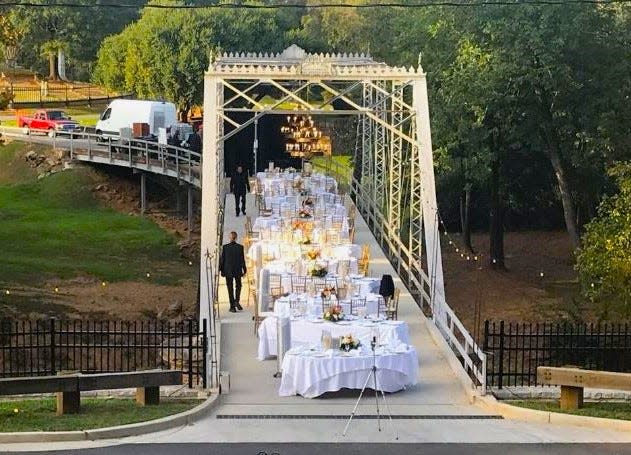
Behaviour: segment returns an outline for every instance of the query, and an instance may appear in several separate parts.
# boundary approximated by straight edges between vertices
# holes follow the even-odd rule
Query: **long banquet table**
[[[352,351],[348,353],[330,350],[326,352],[315,350],[296,349],[288,351],[283,360],[281,384],[279,390],[279,396],[301,395],[306,398],[314,398],[324,393],[337,391],[344,388],[351,389],[361,389],[364,385],[373,365],[373,356],[369,349],[364,349],[360,351]],[[418,375],[418,356],[414,347],[403,344],[392,350],[378,349],[374,361],[377,368],[377,389],[386,392],[395,392],[416,384]],[[370,388],[374,387],[372,380],[366,385]]]
[[[384,321],[376,322],[369,320],[358,320],[333,323],[321,319],[291,318],[291,347],[312,346],[320,343],[322,332],[329,331],[332,337],[340,337],[350,334],[368,344],[372,336],[376,336],[381,342],[385,343],[395,340],[405,343],[409,343],[409,327],[404,321]],[[258,360],[264,360],[277,354],[277,316],[269,316],[263,320],[259,328]]]

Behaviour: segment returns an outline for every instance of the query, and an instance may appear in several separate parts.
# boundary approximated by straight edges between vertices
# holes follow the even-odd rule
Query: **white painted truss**
[[[460,357],[464,366],[484,385],[484,355],[447,304],[445,298],[434,176],[426,78],[420,63],[416,68],[395,67],[376,61],[364,54],[310,54],[294,44],[279,54],[243,53],[213,53],[205,79],[203,175],[202,186],[202,241],[200,317],[211,319],[217,296],[217,274],[205,274],[204,270],[216,271],[223,232],[224,177],[223,168],[223,142],[258,121],[264,115],[277,114],[340,115],[359,115],[357,146],[354,165],[356,169],[350,191],[357,207],[398,272],[420,305],[430,309],[435,323],[443,335]],[[231,112],[252,114],[247,120],[237,121],[230,117]],[[224,132],[224,125],[229,125],[229,131]]]

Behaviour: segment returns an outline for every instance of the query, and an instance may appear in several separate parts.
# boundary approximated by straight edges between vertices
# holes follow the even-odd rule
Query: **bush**
[[[619,189],[618,193],[605,199],[599,207],[598,216],[587,225],[582,240],[582,246],[577,252],[577,269],[583,293],[588,299],[594,303],[601,319],[631,319],[631,163],[619,163],[608,172],[615,180]]]
[[[0,93],[0,110],[6,109],[9,104],[10,104],[14,97],[12,93],[5,89],[1,92]]]

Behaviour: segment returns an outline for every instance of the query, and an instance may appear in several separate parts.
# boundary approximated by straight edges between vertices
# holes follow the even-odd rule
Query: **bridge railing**
[[[351,194],[355,200],[356,206],[402,280],[406,285],[422,310],[427,310],[431,312],[433,322],[468,374],[479,386],[482,394],[486,394],[486,355],[470,334],[453,310],[445,301],[439,303],[432,298],[431,281],[422,267],[422,258],[418,257],[411,252],[408,246],[402,242],[396,232],[392,232],[389,224],[374,200],[359,191],[360,184],[353,176],[351,187]]]
[[[91,133],[79,132],[73,132],[68,135],[68,148],[72,159],[102,163],[134,168],[178,178],[201,189],[201,183],[202,155],[189,149],[138,139],[121,139],[101,141],[99,135]],[[63,137],[57,138],[57,147],[64,146]]]

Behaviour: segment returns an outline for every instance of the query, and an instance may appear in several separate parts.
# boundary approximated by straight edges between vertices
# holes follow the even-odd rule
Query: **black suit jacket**
[[[243,246],[235,242],[230,242],[222,247],[222,250],[219,269],[222,276],[229,277],[242,277],[247,272]]]
[[[231,192],[237,195],[243,195],[250,191],[249,179],[246,172],[239,173],[235,171],[231,177],[230,186]]]

